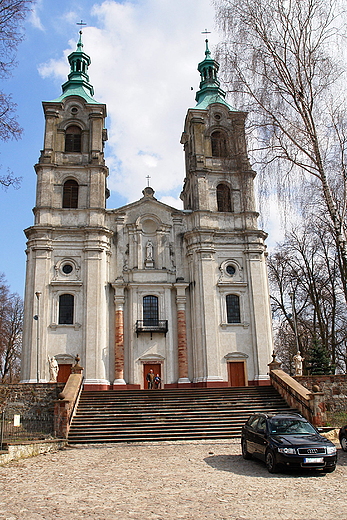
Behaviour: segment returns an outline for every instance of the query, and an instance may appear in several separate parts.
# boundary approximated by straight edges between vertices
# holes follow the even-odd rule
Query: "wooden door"
[[[153,370],[155,377],[158,373],[160,378],[161,376],[161,364],[149,363],[147,365],[147,363],[143,365],[143,382],[144,380],[143,387],[144,389],[148,389],[148,383],[146,379],[147,375],[151,369]]]
[[[228,368],[229,386],[235,387],[242,386],[246,386],[245,375],[245,365],[243,361],[236,361],[234,362],[229,362],[228,364]]]
[[[60,364],[57,378],[57,382],[59,382],[66,383],[71,373],[72,364]]]

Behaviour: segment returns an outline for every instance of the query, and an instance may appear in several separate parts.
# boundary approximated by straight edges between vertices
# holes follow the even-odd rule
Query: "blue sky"
[[[19,47],[17,58],[18,64],[11,78],[3,82],[2,89],[13,94],[13,101],[17,103],[18,120],[24,131],[21,140],[1,143],[0,158],[3,174],[9,168],[23,180],[20,189],[0,190],[0,245],[0,272],[4,273],[12,291],[24,295],[25,263],[25,237],[23,230],[33,224],[32,209],[35,203],[36,175],[33,166],[38,160],[43,143],[44,121],[41,103],[58,97],[69,70],[67,55],[76,48],[79,27],[75,24],[82,19],[87,25],[83,30],[84,51],[91,56],[90,80],[94,87],[96,100],[107,104],[108,110],[107,124],[109,139],[105,152],[107,164],[110,168],[109,185],[111,192],[108,207],[116,207],[140,198],[148,174],[157,199],[180,208],[179,195],[184,177],[183,153],[180,138],[187,109],[195,105],[195,94],[199,84],[197,65],[204,57],[204,28],[211,31],[209,38],[211,51],[221,38],[215,29],[214,11],[209,0],[135,0],[127,2],[108,0],[104,1],[38,0],[32,13],[25,22],[25,39]]]

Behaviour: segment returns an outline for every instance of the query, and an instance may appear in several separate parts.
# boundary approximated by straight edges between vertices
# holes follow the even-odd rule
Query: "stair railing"
[[[326,410],[324,398],[324,393],[320,392],[311,392],[303,386],[297,381],[279,368],[280,364],[274,360],[273,362],[269,364],[269,372],[271,384],[280,394],[292,408],[296,408],[303,416],[316,426],[324,426],[326,423]]]
[[[84,378],[82,373],[71,373],[63,390],[59,395],[59,400],[55,402],[54,415],[54,424],[55,436],[59,438],[67,438],[72,420],[75,414],[79,400],[83,387],[83,382]]]

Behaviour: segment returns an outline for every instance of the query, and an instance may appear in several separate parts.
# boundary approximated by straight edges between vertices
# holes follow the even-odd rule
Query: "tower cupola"
[[[55,101],[60,101],[68,96],[77,95],[85,99],[89,103],[97,103],[93,98],[94,92],[94,88],[89,82],[88,68],[91,63],[91,59],[83,50],[82,35],[82,31],[79,32],[80,36],[77,45],[77,49],[68,56],[68,60],[70,65],[70,72],[68,76],[68,80],[62,85],[63,94]]]
[[[227,106],[229,109],[234,110],[225,100],[226,93],[220,88],[220,84],[218,77],[219,63],[211,57],[211,53],[208,46],[208,39],[205,40],[206,46],[205,55],[205,59],[198,64],[198,70],[200,73],[201,79],[199,87],[200,90],[196,93],[196,98],[197,104],[195,108],[201,109],[205,109],[212,103],[221,103]]]

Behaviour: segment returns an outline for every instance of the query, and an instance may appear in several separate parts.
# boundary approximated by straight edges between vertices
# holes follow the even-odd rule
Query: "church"
[[[151,370],[160,376],[163,388],[242,386],[269,384],[267,372],[272,350],[272,330],[266,260],[265,232],[258,228],[254,192],[255,173],[251,168],[247,154],[245,134],[246,113],[235,109],[228,104],[218,78],[219,63],[212,58],[206,39],[205,58],[197,65],[201,78],[194,108],[188,108],[181,139],[185,156],[185,175],[181,196],[184,209],[180,210],[158,201],[152,186],[145,186],[139,200],[115,209],[106,209],[108,169],[104,159],[106,105],[96,101],[88,73],[91,59],[84,51],[81,32],[76,50],[69,55],[70,71],[59,98],[43,103],[45,124],[43,149],[36,165],[37,185],[33,225],[24,230],[27,240],[27,261],[21,382],[50,382],[49,361],[53,356],[59,365],[58,381],[66,381],[77,354],[84,369],[84,389],[96,390],[147,389],[146,374]]]

